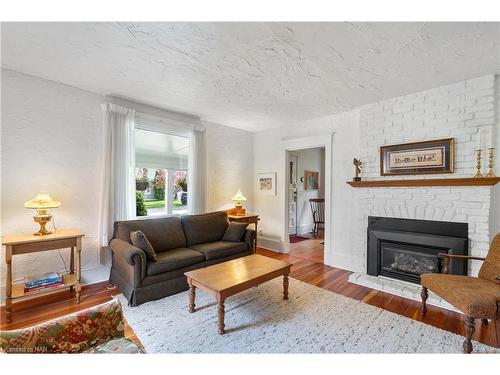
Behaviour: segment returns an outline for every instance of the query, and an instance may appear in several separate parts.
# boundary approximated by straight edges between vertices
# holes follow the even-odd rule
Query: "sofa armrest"
[[[141,280],[145,277],[146,271],[147,260],[145,252],[141,249],[140,249],[125,241],[117,239],[113,239],[110,243],[110,247],[114,257],[120,258],[118,259],[125,262],[129,265],[133,266],[136,270],[140,272],[140,275],[136,275],[136,277],[139,276]]]
[[[246,231],[243,240],[248,246],[249,250],[254,250],[255,232],[254,230],[250,229],[246,229]]]

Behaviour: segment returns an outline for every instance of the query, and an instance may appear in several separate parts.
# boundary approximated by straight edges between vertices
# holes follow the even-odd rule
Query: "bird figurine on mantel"
[[[353,164],[355,167],[355,176],[353,179],[353,181],[361,181],[361,177],[359,175],[361,174],[362,162],[360,159],[353,158]]]

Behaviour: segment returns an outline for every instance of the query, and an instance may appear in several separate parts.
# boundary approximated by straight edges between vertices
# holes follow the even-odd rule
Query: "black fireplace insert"
[[[368,216],[367,274],[376,276],[380,275],[420,284],[420,275],[424,273],[440,273],[444,267],[444,259],[437,254],[444,253],[459,255],[468,255],[468,224],[451,222],[377,217]],[[467,275],[467,262],[463,260],[453,260],[450,264],[450,274]]]

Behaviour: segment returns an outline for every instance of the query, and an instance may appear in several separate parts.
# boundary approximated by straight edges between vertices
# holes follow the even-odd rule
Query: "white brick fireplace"
[[[362,215],[359,225],[365,228],[361,239],[362,243],[361,247],[365,252],[362,256],[366,259],[366,230],[368,216],[375,216],[446,221],[468,223],[469,233],[469,255],[485,256],[489,247],[489,220],[491,203],[490,198],[491,187],[429,187],[427,188],[382,188],[360,189],[358,194],[360,202],[359,206]],[[469,265],[469,274],[476,275],[480,265],[475,262]]]
[[[498,146],[498,76],[490,75],[364,106],[360,110],[360,157],[364,164],[363,179],[397,179],[473,177],[475,170],[475,148],[478,129],[482,127],[483,150],[489,145],[489,132],[492,125],[496,126],[496,142]],[[367,229],[368,216],[434,220],[468,223],[470,255],[486,256],[491,239],[498,227],[500,213],[498,205],[499,185],[495,187],[450,186],[442,187],[393,187],[357,188],[355,193],[358,203],[358,222],[356,226],[354,256],[358,261],[358,268],[366,270]],[[380,176],[379,146],[386,145],[442,138],[455,138],[455,174],[408,176]],[[414,289],[406,283],[371,280],[360,273],[353,276],[351,281],[391,292],[413,298],[408,288]],[[480,266],[480,262],[470,262],[468,271],[469,275],[477,275]],[[487,170],[483,160],[483,172]]]

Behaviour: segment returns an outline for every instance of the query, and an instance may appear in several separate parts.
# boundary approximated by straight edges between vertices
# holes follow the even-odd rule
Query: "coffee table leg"
[[[218,299],[218,332],[221,336],[222,335],[225,333],[225,326],[224,322],[225,314],[225,308],[224,303],[225,301],[221,299]]]
[[[284,300],[288,300],[288,293],[289,281],[288,274],[285,274],[283,277],[283,298]]]
[[[195,291],[196,287],[191,284],[190,283],[189,296],[189,311],[190,313],[194,313],[195,311]]]

